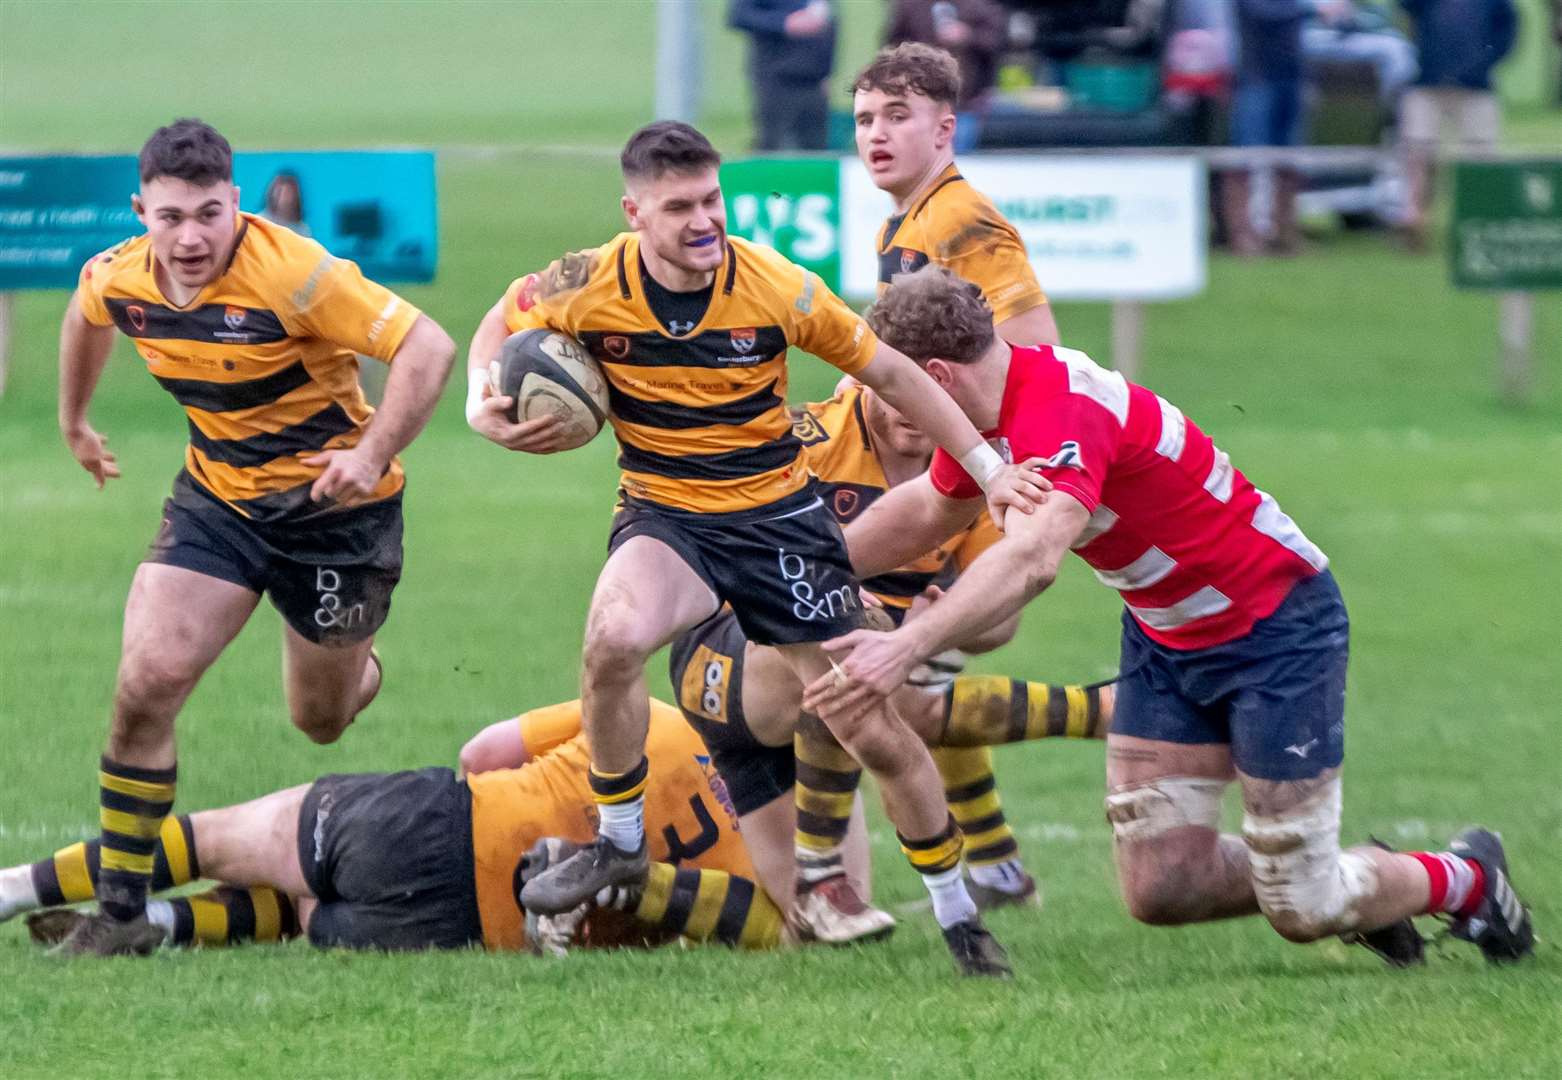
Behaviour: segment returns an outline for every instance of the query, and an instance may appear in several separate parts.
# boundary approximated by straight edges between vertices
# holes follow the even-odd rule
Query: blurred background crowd
[[[1214,239],[1241,255],[1297,252],[1301,242],[1299,217],[1329,215],[1348,228],[1391,228],[1412,251],[1423,247],[1435,162],[1441,157],[1492,152],[1502,138],[1503,98],[1494,79],[1504,64],[1522,64],[1523,93],[1539,104],[1562,109],[1562,0],[887,0],[882,42],[924,41],[950,50],[960,62],[964,85],[956,139],[956,152],[1035,148],[1157,147],[1333,148],[1334,153],[1211,153]],[[831,92],[867,58],[838,54],[837,5],[828,0],[729,0],[728,24],[748,36],[756,151],[844,151],[852,146],[849,101]],[[1521,29],[1533,43],[1516,58]]]

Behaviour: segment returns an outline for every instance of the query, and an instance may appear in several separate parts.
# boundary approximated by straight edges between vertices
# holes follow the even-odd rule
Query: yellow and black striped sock
[[[617,774],[600,772],[594,765],[590,768],[588,778],[598,815],[600,835],[622,850],[632,852],[638,851],[644,841],[644,795],[648,780],[648,759],[643,756],[636,766],[626,772]]]
[[[964,837],[965,861],[972,867],[993,866],[1018,858],[1019,852],[1016,838],[1005,817],[993,770],[992,753],[988,746],[973,747],[940,747],[933,750],[932,755],[943,780],[946,798],[953,817]]]
[[[800,884],[815,882],[844,872],[841,852],[861,775],[861,767],[817,716],[805,713],[801,716],[793,738],[796,767],[794,795],[797,806],[795,844]]]
[[[223,946],[247,942],[277,942],[297,936],[299,929],[293,903],[288,896],[265,885],[246,888],[225,885],[194,896],[155,902],[169,905],[171,927],[168,936],[169,944],[177,946]]]
[[[1105,739],[1109,718],[1102,704],[1102,685],[1051,685],[991,675],[970,675],[957,678],[946,693],[946,715],[944,731],[938,745],[959,747],[988,746],[1053,737]]]
[[[649,877],[630,914],[641,924],[676,933],[697,941],[715,941],[746,949],[774,948],[779,942],[785,918],[767,894],[750,879],[719,870],[688,867],[678,868],[668,863],[651,863]]]
[[[943,830],[931,837],[923,839],[910,839],[897,831],[897,836],[903,852],[915,870],[926,876],[938,875],[958,869],[962,853],[963,839],[952,813]]]
[[[32,865],[31,877],[41,907],[52,907],[95,899],[100,871],[100,840],[75,843]],[[201,877],[190,815],[169,815],[163,819],[155,850],[149,888],[153,893],[189,883]]]
[[[120,764],[104,755],[100,768],[100,867],[97,890],[101,910],[115,919],[130,920],[144,912],[148,887],[154,866],[154,854],[163,821],[171,809],[175,796],[176,768],[148,769]]]

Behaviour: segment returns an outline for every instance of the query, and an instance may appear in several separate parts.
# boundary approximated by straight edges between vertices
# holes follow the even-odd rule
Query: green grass
[[[1029,863],[1046,880],[1047,910],[992,919],[1021,971],[1011,986],[956,984],[927,915],[909,915],[886,948],[755,957],[708,951],[575,956],[562,964],[476,954],[398,957],[314,953],[303,946],[60,966],[35,955],[16,926],[0,929],[0,1076],[307,1076],[590,1075],[725,1071],[782,1076],[1554,1076],[1562,1072],[1562,960],[1556,947],[1562,818],[1557,611],[1562,607],[1562,303],[1540,304],[1541,393],[1518,413],[1494,404],[1495,309],[1489,297],[1451,292],[1440,259],[1403,257],[1372,237],[1330,237],[1298,261],[1236,264],[1216,258],[1204,296],[1149,312],[1145,380],[1193,415],[1332,557],[1355,622],[1345,834],[1432,845],[1470,819],[1501,827],[1545,941],[1522,970],[1488,970],[1468,948],[1444,948],[1424,972],[1389,974],[1359,950],[1287,946],[1258,921],[1168,932],[1131,924],[1114,892],[1097,746],[1039,746],[1000,753],[1002,787]],[[398,141],[610,144],[649,113],[649,11],[643,4],[376,5],[344,23],[342,5],[29,5],[0,3],[0,144],[128,149],[156,122],[192,110],[211,116],[240,146]],[[606,440],[554,460],[512,457],[467,433],[456,387],[407,457],[407,572],[381,643],[391,673],[383,696],[338,745],[319,749],[288,728],[278,677],[278,619],[266,606],[199,687],[180,720],[182,808],[223,804],[329,772],[448,763],[470,731],[519,707],[573,696],[583,615],[607,530],[614,457]],[[32,859],[95,829],[95,762],[107,720],[124,592],[181,455],[183,423],[127,347],[118,350],[92,410],[120,456],[125,477],[98,494],[60,445],[54,426],[53,356],[63,293],[22,295],[12,376],[0,417],[0,864]],[[443,155],[440,282],[407,294],[463,339],[511,276],[618,228],[611,167],[586,155],[519,152]],[[1076,564],[1027,618],[1021,639],[980,666],[1038,678],[1097,677],[1115,666],[1117,601]],[[880,897],[894,906],[920,894],[881,822],[874,831]],[[1072,345],[1105,352],[1105,308],[1066,304],[1058,317]],[[717,136],[736,146],[742,102],[732,93],[715,99]],[[710,11],[714,70],[738,79],[737,53]],[[815,361],[797,362],[794,393],[823,394],[834,375]],[[847,5],[859,38],[877,7]]]

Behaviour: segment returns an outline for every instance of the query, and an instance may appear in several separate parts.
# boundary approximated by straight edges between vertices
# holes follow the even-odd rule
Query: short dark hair
[[[626,180],[649,178],[656,179],[668,172],[692,173],[721,164],[721,157],[706,137],[691,125],[675,121],[658,121],[642,127],[629,138],[620,156],[622,173]]]
[[[162,177],[181,179],[198,187],[232,180],[232,150],[228,141],[211,126],[196,118],[181,118],[157,130],[142,147],[139,156],[140,179],[144,183]]]
[[[959,65],[953,56],[945,50],[919,42],[906,42],[895,46],[881,49],[870,63],[858,74],[851,87],[851,92],[875,90],[894,95],[920,94],[934,101],[955,108],[960,98],[962,89]]]
[[[890,286],[867,313],[868,325],[883,342],[921,364],[934,357],[961,364],[976,361],[991,345],[995,336],[992,312],[979,287],[937,264],[929,264],[911,273],[894,275]]]

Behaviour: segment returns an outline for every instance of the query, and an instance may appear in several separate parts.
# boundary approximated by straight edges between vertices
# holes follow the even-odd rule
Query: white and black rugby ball
[[[504,343],[498,359],[490,364],[490,381],[496,394],[515,399],[508,416],[512,422],[522,422],[555,415],[563,422],[564,449],[573,449],[589,443],[603,427],[609,410],[608,383],[599,365],[577,341],[563,334],[539,327],[512,334]]]

